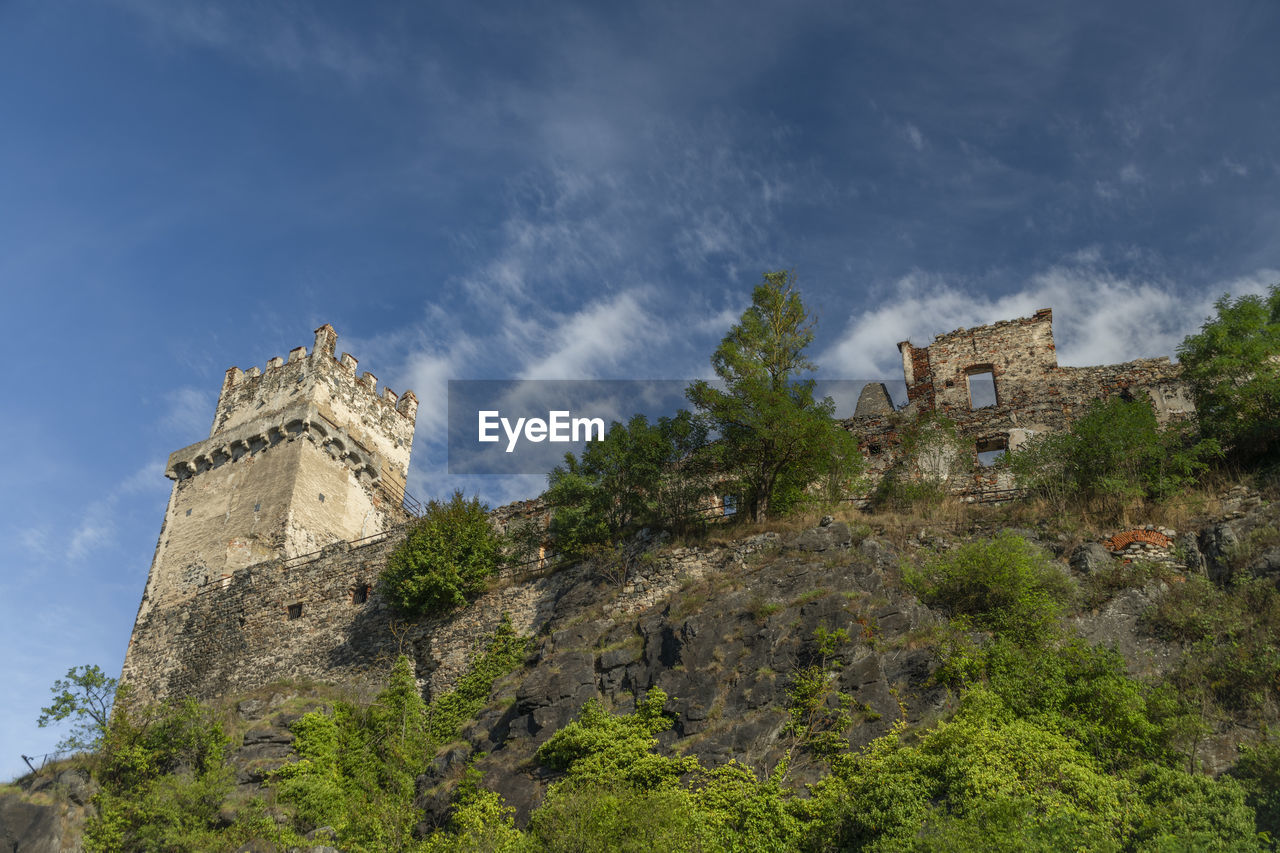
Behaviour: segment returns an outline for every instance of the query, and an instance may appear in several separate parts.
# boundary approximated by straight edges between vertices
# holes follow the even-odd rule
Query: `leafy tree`
[[[687,398],[708,418],[719,438],[716,447],[721,468],[735,476],[741,485],[753,517],[758,521],[816,483],[833,479],[846,484],[858,473],[862,458],[851,435],[832,420],[834,405],[830,398],[814,399],[814,380],[797,378],[814,368],[803,352],[813,339],[813,325],[789,272],[770,272],[753,292],[752,304],[724,338],[711,359],[714,370],[726,388],[722,390],[701,379],[687,389]]]
[[[1184,375],[1191,383],[1195,395],[1198,421],[1205,435],[1217,440],[1240,461],[1250,462],[1264,458],[1275,458],[1280,451],[1280,285],[1273,285],[1266,296],[1244,296],[1233,301],[1225,294],[1215,305],[1217,316],[1206,321],[1200,332],[1185,339],[1178,349]]]
[[[546,499],[553,509],[550,533],[559,553],[580,557],[592,547],[616,543],[624,534],[643,527],[679,527],[690,522],[708,488],[702,451],[706,443],[707,426],[684,410],[673,417],[663,417],[651,425],[644,415],[636,415],[626,424],[614,422],[602,441],[589,443],[580,459],[568,453],[564,464],[551,471]]]
[[[42,708],[37,723],[40,728],[68,719],[72,719],[72,729],[57,745],[57,750],[94,750],[100,745],[106,733],[118,680],[105,675],[96,664],[69,668],[65,679],[57,679],[51,688],[54,700],[50,706]]]
[[[504,561],[502,538],[489,520],[486,507],[477,498],[465,499],[461,491],[456,491],[449,502],[429,501],[425,514],[411,525],[404,541],[392,552],[380,577],[385,596],[399,608],[417,616],[443,612],[464,605],[483,590],[486,580]]]

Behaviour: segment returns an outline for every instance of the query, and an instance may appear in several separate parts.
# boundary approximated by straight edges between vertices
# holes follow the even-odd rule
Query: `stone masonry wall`
[[[380,595],[376,580],[392,550],[404,539],[403,526],[362,544],[337,543],[310,561],[273,560],[250,566],[204,585],[189,599],[163,603],[148,610],[136,625],[122,679],[133,687],[132,701],[144,703],[175,695],[210,699],[282,680],[312,679],[336,684],[365,685],[385,672],[398,652],[411,655],[420,685],[428,696],[451,688],[485,640],[494,633],[505,613],[519,633],[536,634],[544,627],[558,600],[576,586],[596,583],[591,565],[577,566],[543,576],[526,574],[491,590],[467,608],[442,617],[412,620],[396,612]],[[679,549],[648,565],[617,593],[612,608],[623,613],[642,610],[679,588],[680,583],[743,555],[760,544],[747,543],[738,551],[703,552],[695,548]]]
[[[972,475],[953,485],[958,490],[1009,489],[1013,484],[1007,471],[981,464],[1000,450],[1014,450],[1037,433],[1063,431],[1095,401],[1115,396],[1150,400],[1161,423],[1195,414],[1189,387],[1180,377],[1180,368],[1167,358],[1141,359],[1121,364],[1086,367],[1061,367],[1057,364],[1051,309],[1041,309],[1032,316],[939,335],[926,347],[914,347],[908,340],[899,344],[908,394],[908,406],[896,413],[860,403],[854,417],[844,424],[859,437],[873,479],[883,475],[893,464],[902,426],[914,416],[934,412],[954,422],[967,445]],[[884,391],[864,389],[862,399],[879,400]]]

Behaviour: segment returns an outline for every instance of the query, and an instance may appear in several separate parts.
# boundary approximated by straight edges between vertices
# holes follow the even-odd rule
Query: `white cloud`
[[[642,291],[626,291],[612,298],[599,300],[566,317],[544,337],[550,344],[549,351],[519,372],[522,379],[574,379],[597,378],[618,368],[627,356],[647,347],[660,348],[666,333],[645,304],[646,293]]]
[[[923,151],[925,143],[923,134],[917,126],[911,123],[907,123],[901,131],[911,146],[917,151]]]
[[[246,4],[228,6],[190,0],[115,0],[116,5],[145,22],[154,36],[171,42],[195,44],[224,51],[249,64],[273,67],[295,73],[319,70],[335,74],[351,83],[358,83],[396,68],[394,54],[385,42],[362,43],[351,34],[324,21],[306,5]]]
[[[935,275],[916,272],[896,282],[895,293],[878,307],[849,318],[842,340],[830,347],[816,359],[828,375],[853,378],[901,378],[902,368],[896,344],[906,339],[921,347],[930,343],[934,335],[1031,314],[1039,308],[1053,308],[1058,361],[1065,367],[1117,363],[1143,357],[1173,356],[1179,343],[1213,313],[1212,303],[1226,291],[1235,296],[1265,292],[1267,286],[1280,279],[1280,271],[1266,268],[1236,279],[1221,281],[1190,295],[1166,279],[1147,280],[1117,276],[1094,263],[1082,260],[1087,254],[1032,276],[1019,291],[994,297],[968,291],[963,284]]]
[[[116,526],[112,514],[116,501],[112,499],[91,502],[72,533],[66,551],[67,558],[72,561],[80,562],[94,552],[111,544],[115,540]]]
[[[134,496],[151,492],[159,493],[167,491],[171,484],[163,475],[164,463],[162,459],[153,459],[122,479],[102,497],[88,503],[67,540],[66,558],[74,562],[81,562],[115,543],[118,526],[118,514],[124,511],[129,499]]]

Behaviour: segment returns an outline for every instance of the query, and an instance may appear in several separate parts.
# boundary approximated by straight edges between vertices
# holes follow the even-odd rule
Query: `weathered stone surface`
[[[1075,622],[1078,633],[1092,643],[1115,649],[1124,657],[1130,674],[1141,677],[1151,677],[1166,674],[1180,659],[1180,650],[1176,645],[1153,638],[1140,629],[1139,619],[1159,598],[1168,588],[1163,582],[1153,582],[1141,589],[1130,589],[1122,591],[1096,612],[1078,617]]]
[[[1208,575],[1216,583],[1223,583],[1230,579],[1232,572],[1230,561],[1232,555],[1241,545],[1235,530],[1230,522],[1221,522],[1202,530],[1199,536],[1199,549],[1204,556]]]
[[[1195,573],[1204,573],[1206,566],[1204,557],[1199,549],[1197,536],[1189,530],[1178,535],[1175,541],[1175,547],[1188,571]]]
[[[861,389],[853,417],[861,418],[882,417],[892,414],[895,409],[885,383],[868,383]]]
[[[34,776],[18,780],[21,790],[0,794],[0,849],[22,853],[57,853],[61,851],[78,851],[82,849],[80,839],[84,822],[93,811],[91,801],[97,787],[85,769],[69,768],[58,771],[44,770]]]
[[[1069,563],[1072,569],[1082,574],[1092,574],[1109,568],[1115,563],[1115,559],[1107,548],[1097,543],[1092,542],[1082,544],[1073,550],[1069,558]]]
[[[793,548],[798,550],[818,552],[838,548],[849,547],[852,543],[853,536],[848,524],[844,522],[835,522],[803,531],[787,543],[787,547]]]
[[[1280,574],[1280,547],[1276,547],[1263,552],[1248,565],[1248,570],[1255,575],[1271,575]]]

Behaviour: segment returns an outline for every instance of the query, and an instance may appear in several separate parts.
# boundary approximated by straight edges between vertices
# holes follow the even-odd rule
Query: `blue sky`
[[[1171,353],[1223,292],[1257,292],[1280,277],[1280,5],[1264,2],[682,3],[602,4],[203,2],[172,0],[61,3],[0,1],[0,355],[4,359],[0,511],[0,683],[0,776],[20,770],[19,754],[48,751],[59,735],[33,726],[52,680],[74,664],[93,663],[118,674],[170,489],[160,470],[169,452],[206,436],[223,370],[265,364],[332,322],[344,348],[398,392],[412,387],[422,400],[410,490],[427,497],[462,487],[495,502],[536,494],[540,480],[444,476],[444,382],[451,378],[683,378],[706,374],[709,355],[766,269],[792,268],[820,322],[813,352],[825,377],[901,376],[894,343],[1053,307],[1061,362],[1080,365]]]

